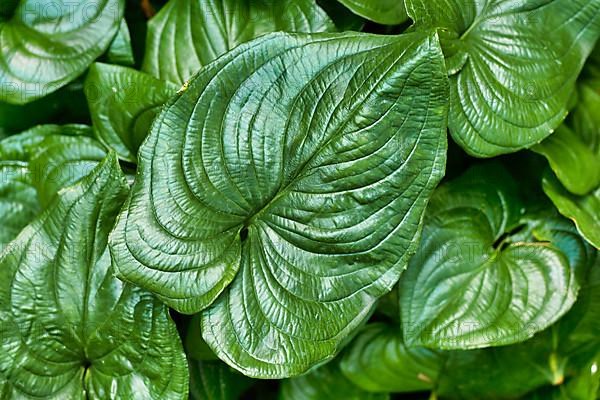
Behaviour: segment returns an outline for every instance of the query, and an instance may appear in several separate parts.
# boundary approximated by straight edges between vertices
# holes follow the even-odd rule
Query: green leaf
[[[2,224],[0,228],[0,252],[28,223],[32,221],[39,212],[40,208],[36,190],[33,186],[27,163],[18,161],[0,161],[0,220]]]
[[[165,307],[149,293],[125,284],[113,277],[107,245],[108,236],[119,208],[127,193],[127,186],[113,153],[88,176],[67,190],[62,191],[51,206],[16,238],[0,256],[0,331],[2,338],[0,356],[0,392],[8,398],[66,398],[70,399],[105,398],[184,399],[187,395],[187,366],[176,329]]]
[[[572,193],[579,195],[584,195],[596,187],[600,186],[600,167],[600,153],[596,154],[581,140],[579,136],[565,125],[561,125],[556,132],[541,143],[533,147],[532,150],[546,157],[561,183]]]
[[[0,19],[0,42],[2,46],[0,52],[0,83],[2,90],[1,100],[13,104],[25,104],[57,90],[83,73],[91,63],[107,49],[119,27],[123,17],[124,0],[77,0],[60,2],[49,0],[21,0],[14,3],[15,9],[6,11],[10,18]]]
[[[338,0],[346,7],[356,14],[362,17],[380,24],[389,25],[397,25],[405,22],[408,18],[403,0]]]
[[[365,392],[350,382],[341,372],[337,363],[331,362],[310,373],[303,376],[285,380],[281,383],[279,400],[320,400],[324,399],[333,400],[385,400],[389,399],[389,395],[385,394],[378,394]]]
[[[125,17],[121,22],[121,23],[117,32],[107,51],[106,57],[108,62],[112,64],[117,64],[127,66],[133,66],[135,63],[129,30]]]
[[[29,168],[33,176],[33,183],[37,190],[40,203],[44,208],[52,201],[59,190],[75,183],[83,177],[88,175],[106,156],[106,151],[100,143],[89,137],[81,136],[52,135],[47,137],[36,146],[37,151],[30,160]]]
[[[434,388],[445,360],[445,356],[435,351],[420,347],[409,347],[403,343],[401,334],[398,330],[382,324],[371,324],[366,327],[346,350],[340,364],[342,372],[353,383],[365,390],[372,392],[411,392],[431,390]]]
[[[203,67],[238,45],[267,33],[279,31],[292,32],[313,32],[332,31],[335,27],[324,11],[319,8],[313,0],[170,0],[149,23],[145,56],[142,69],[160,79],[182,84]]]
[[[173,308],[184,313],[195,313],[218,301],[202,313],[202,335],[220,358],[252,377],[284,377],[303,373],[315,364],[334,357],[351,333],[368,317],[377,299],[392,289],[415,247],[423,211],[430,193],[443,175],[446,146],[445,130],[447,82],[437,36],[418,33],[394,37],[359,34],[317,35],[271,34],[244,45],[202,70],[181,96],[173,100],[155,120],[151,134],[140,150],[138,176],[111,239],[111,252],[119,277],[152,291]]]
[[[448,0],[433,2],[425,0],[406,0],[407,13],[415,22],[415,29],[440,28],[450,80],[450,100],[449,129],[454,140],[470,154],[479,157],[489,157],[512,152],[532,146],[551,134],[566,116],[569,99],[574,89],[575,81],[600,32],[600,2],[587,0]]]
[[[225,364],[219,361],[200,361],[190,360],[190,400],[238,400],[241,394],[254,384],[252,380],[240,374]]]
[[[574,301],[579,287],[576,277],[577,270],[584,263],[580,254],[570,254],[571,248],[562,248],[560,234],[551,232],[569,229],[551,217],[526,214],[525,204],[521,201],[511,177],[496,163],[470,169],[460,177],[440,187],[432,198],[426,213],[422,240],[419,248],[400,282],[400,300],[405,339],[409,344],[430,346],[448,349],[464,349],[503,345],[522,341],[551,325],[570,308]]]
[[[600,186],[590,193],[583,196],[578,196],[573,194],[566,190],[554,175],[549,171],[543,176],[543,190],[552,201],[562,215],[574,221],[581,235],[590,243],[600,250]]]
[[[318,0],[318,5],[323,8],[323,9],[332,20],[338,31],[342,32],[345,31],[361,31],[365,24],[366,20],[350,11],[349,9],[344,6],[337,0]]]
[[[150,75],[128,68],[105,64],[96,63],[92,66],[85,82],[85,91],[91,113],[95,133],[99,140],[118,154],[121,159],[132,162],[137,162],[137,150],[145,138],[156,115],[164,103],[177,92],[177,85],[156,79]]]

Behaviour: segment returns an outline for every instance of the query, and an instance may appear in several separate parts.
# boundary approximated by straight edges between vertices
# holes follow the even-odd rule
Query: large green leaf
[[[20,0],[14,3],[14,8],[3,13],[9,17],[0,20],[0,83],[3,89],[0,100],[15,104],[24,104],[53,92],[65,85],[83,73],[91,63],[107,49],[119,27],[123,17],[124,0],[81,0],[63,1],[41,0]]]
[[[381,24],[390,25],[400,24],[408,19],[404,3],[404,0],[338,0],[354,13],[362,17]]]
[[[248,375],[258,377],[282,377],[302,373],[315,364],[334,356],[351,333],[367,318],[377,298],[390,291],[415,248],[422,214],[430,193],[443,174],[446,146],[445,134],[447,82],[437,35],[420,33],[394,37],[359,34],[327,35],[270,34],[237,49],[202,70],[181,96],[173,100],[155,120],[151,134],[140,151],[138,176],[110,242],[118,276],[157,293],[167,304],[181,312],[192,313],[207,308],[233,282],[212,307],[203,312],[203,336],[219,357]]]
[[[127,66],[132,66],[135,64],[135,60],[132,47],[130,33],[125,17],[121,22],[119,28],[108,49],[107,48],[106,58],[109,63]]]
[[[566,221],[547,215],[537,216],[526,212],[525,204],[521,201],[511,177],[496,163],[473,168],[460,177],[440,187],[432,198],[425,217],[423,239],[400,283],[400,300],[405,337],[408,343],[451,349],[473,348],[509,344],[525,340],[553,323],[570,308],[574,301],[579,287],[575,274],[581,267],[583,256],[570,254],[573,249],[560,247],[564,238],[555,232],[570,231],[571,236],[579,237]]]
[[[373,392],[410,392],[432,390],[438,381],[438,377],[445,361],[445,355],[422,347],[410,347],[403,343],[402,336],[397,328],[392,328],[383,324],[371,324],[366,327],[346,350],[341,362],[341,369],[345,376],[362,389]]]
[[[598,249],[600,249],[600,186],[587,195],[581,196],[574,195],[564,188],[553,173],[548,170],[543,179],[543,189],[544,191],[563,215],[573,220],[582,236]]]
[[[128,68],[106,64],[96,63],[92,66],[85,82],[85,91],[91,113],[95,134],[105,145],[117,152],[120,158],[132,162],[136,162],[138,149],[148,132],[152,121],[166,100],[177,92],[177,85],[157,79],[150,75]]]
[[[313,32],[330,31],[334,29],[333,24],[324,11],[317,6],[314,0],[170,0],[149,23],[145,56],[142,69],[160,79],[182,84],[198,71],[202,67],[238,45],[267,33],[279,31],[292,32]]]
[[[390,395],[370,393],[362,390],[346,379],[339,369],[339,365],[335,362],[331,362],[306,375],[282,381],[280,391],[279,400],[320,400],[324,399],[333,400],[388,400]]]
[[[60,194],[47,211],[21,232],[0,257],[0,331],[2,338],[0,356],[0,393],[7,398],[35,398],[95,399],[118,398],[145,399],[184,399],[187,395],[187,366],[175,326],[170,319],[167,308],[149,293],[122,283],[113,276],[107,245],[108,236],[119,208],[127,193],[127,186],[114,154],[109,156],[90,175]]]
[[[575,81],[600,32],[600,1],[594,0],[445,0],[433,2],[425,0],[406,0],[407,13],[415,22],[415,29],[440,28],[443,36],[442,46],[446,55],[451,87],[449,125],[451,135],[471,156],[486,157],[512,152],[534,145],[552,133],[567,114],[567,105],[574,88]]]

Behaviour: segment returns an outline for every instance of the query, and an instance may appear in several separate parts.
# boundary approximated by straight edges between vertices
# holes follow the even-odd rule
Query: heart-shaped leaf
[[[525,204],[520,200],[513,179],[498,165],[493,164],[469,170],[466,174],[440,187],[432,198],[426,214],[422,242],[400,283],[400,299],[404,335],[408,343],[451,349],[463,349],[502,345],[523,341],[552,324],[569,309],[575,300],[579,286],[576,280],[577,270],[581,268],[580,257],[572,259],[561,248],[552,231],[562,229],[562,223],[545,216],[541,218],[526,213]]]
[[[0,18],[0,43],[2,44],[0,52],[0,83],[3,89],[0,100],[14,104],[24,104],[53,92],[65,85],[83,73],[91,63],[107,49],[119,27],[123,17],[124,0],[79,0],[63,1],[41,0],[21,0],[14,2],[11,10],[5,10],[5,18]]]
[[[445,134],[447,81],[437,36],[418,33],[395,37],[355,34],[333,35],[268,35],[236,49],[201,71],[179,98],[174,99],[154,122],[152,132],[139,153],[139,174],[110,242],[118,276],[154,292],[169,305],[183,313],[194,313],[210,306],[233,280],[231,287],[202,315],[203,336],[219,357],[248,375],[258,377],[282,377],[303,373],[315,364],[335,355],[347,338],[368,316],[377,298],[390,291],[415,248],[422,214],[431,191],[443,174],[446,146]]]
[[[0,257],[0,333],[2,338],[0,356],[0,391],[6,398],[63,398],[67,399],[106,398],[182,399],[187,397],[187,366],[177,331],[168,314],[168,309],[149,293],[121,282],[113,277],[107,245],[108,236],[119,208],[127,193],[127,185],[113,153],[78,184],[60,192],[51,206],[13,240]]]
[[[338,0],[346,7],[356,14],[362,17],[375,22],[386,25],[396,25],[405,22],[408,18],[403,0]]]
[[[406,0],[407,13],[415,22],[415,29],[440,28],[450,79],[450,102],[449,127],[452,137],[470,154],[479,157],[488,157],[513,152],[534,145],[552,133],[566,116],[568,102],[575,86],[575,81],[600,32],[600,2],[585,0],[449,0],[434,2],[426,0]]]
[[[332,31],[335,27],[324,11],[318,7],[314,0],[170,0],[149,23],[145,56],[142,69],[160,79],[182,84],[204,66],[238,45],[267,33],[279,31],[294,32],[313,32]]]

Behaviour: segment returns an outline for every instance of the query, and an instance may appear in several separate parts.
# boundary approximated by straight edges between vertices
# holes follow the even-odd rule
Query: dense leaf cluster
[[[0,399],[346,399],[534,399],[595,400],[600,398],[600,51],[600,0],[3,0],[0,9]]]

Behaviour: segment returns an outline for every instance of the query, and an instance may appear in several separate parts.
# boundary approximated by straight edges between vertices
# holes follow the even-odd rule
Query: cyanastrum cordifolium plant
[[[0,399],[282,399],[534,399],[595,400],[600,398],[600,51],[600,0],[3,0],[0,11]]]

